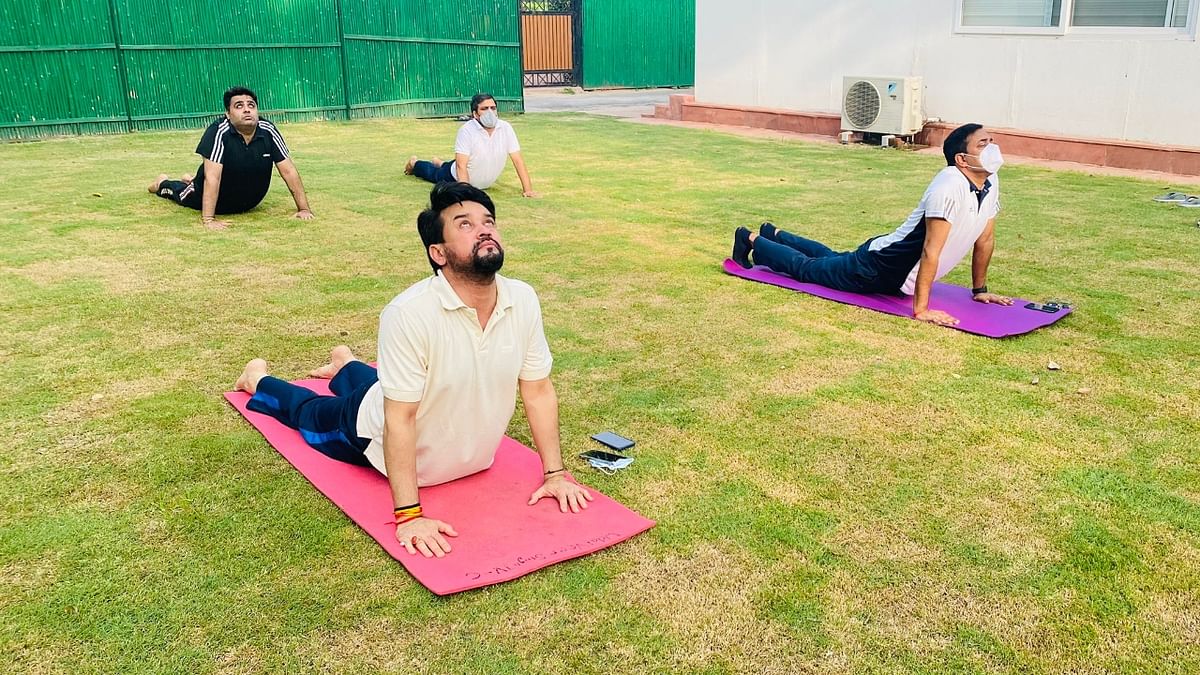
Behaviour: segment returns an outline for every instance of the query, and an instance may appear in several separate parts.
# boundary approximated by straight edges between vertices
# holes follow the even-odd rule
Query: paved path
[[[671,94],[691,94],[693,90],[668,88],[652,89],[629,89],[586,91],[576,88],[548,87],[544,88],[528,88],[524,90],[526,112],[581,112],[625,118],[638,118],[645,114],[653,114],[655,104],[666,105]]]

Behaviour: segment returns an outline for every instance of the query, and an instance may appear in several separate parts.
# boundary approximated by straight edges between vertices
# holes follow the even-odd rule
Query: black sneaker
[[[747,228],[742,227],[738,227],[735,231],[731,258],[738,264],[745,269],[749,269],[753,266],[750,261],[749,257],[752,247],[749,237],[751,233]]]
[[[770,222],[763,222],[760,226],[759,231],[759,235],[771,241],[776,241],[776,235],[779,229]]]

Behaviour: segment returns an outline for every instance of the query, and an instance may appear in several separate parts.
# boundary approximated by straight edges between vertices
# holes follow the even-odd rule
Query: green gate
[[[584,0],[582,4],[582,87],[587,88],[678,86],[694,85],[695,35],[695,0]]]

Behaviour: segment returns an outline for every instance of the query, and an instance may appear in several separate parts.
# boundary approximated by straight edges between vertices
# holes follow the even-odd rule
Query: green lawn
[[[0,664],[20,672],[427,671],[431,672],[1192,671],[1200,669],[1200,334],[1194,295],[1200,286],[1200,235],[1190,211],[1149,202],[1161,184],[1013,166],[1006,168],[991,289],[1032,299],[1072,299],[1078,311],[1055,326],[1021,338],[990,340],[733,279],[719,271],[735,226],[771,220],[847,248],[905,218],[942,162],[938,158],[870,148],[772,141],[572,115],[514,117],[540,200],[523,200],[511,166],[492,192],[507,247],[506,274],[530,282],[540,293],[555,365],[568,465],[578,477],[660,523],[634,541],[494,587],[444,598],[432,596],[301,477],[221,397],[249,358],[265,356],[282,377],[300,377],[340,341],[373,358],[378,312],[393,296],[429,272],[414,226],[429,186],[399,174],[407,155],[449,153],[455,122],[394,120],[283,126],[319,220],[300,222],[278,177],[264,204],[223,233],[204,230],[191,213],[145,193],[150,177],[194,169],[197,132],[124,135],[0,145],[0,362],[9,378],[0,406]],[[590,447],[587,435],[608,427],[638,440],[633,469],[608,478],[572,455]],[[528,444],[528,430],[519,414],[509,432]],[[969,283],[965,262],[948,280]]]

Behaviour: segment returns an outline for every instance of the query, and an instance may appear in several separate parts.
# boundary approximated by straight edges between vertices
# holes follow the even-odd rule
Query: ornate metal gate
[[[520,0],[522,51],[522,63],[524,86],[569,86],[578,84],[581,64],[580,33],[580,0]]]

